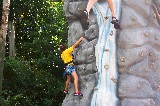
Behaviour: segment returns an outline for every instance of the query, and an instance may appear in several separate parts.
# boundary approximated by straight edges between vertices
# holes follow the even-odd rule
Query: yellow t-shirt
[[[62,52],[61,57],[64,62],[64,63],[68,63],[72,61],[73,59],[72,58],[72,54],[71,54],[73,51],[73,46],[69,48]]]

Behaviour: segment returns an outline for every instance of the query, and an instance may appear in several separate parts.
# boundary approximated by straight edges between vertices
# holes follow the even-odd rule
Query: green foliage
[[[63,65],[63,63],[60,59],[60,54],[58,48],[59,44],[63,41],[66,41],[67,36],[67,21],[66,21],[63,9],[63,2],[54,2],[51,0],[39,0],[35,1],[31,0],[28,1],[24,0],[15,0],[11,2],[10,20],[13,19],[15,20],[16,36],[16,48],[17,56],[20,57],[24,58],[26,60],[31,62],[34,67],[38,69],[42,69],[46,71],[55,71],[55,77],[57,72],[62,72],[58,70],[63,70],[63,67],[58,67]]]
[[[2,92],[3,100],[2,99],[4,106],[14,106],[12,105],[25,106],[57,106],[61,105],[64,96],[62,92],[64,84],[62,78],[61,80],[54,77],[48,72],[43,71],[34,69],[27,61],[22,61],[11,59],[6,59],[5,62],[4,78],[3,89],[3,94]]]
[[[64,85],[64,81],[62,79],[62,74],[64,70],[63,68],[63,64],[60,57],[60,53],[58,47],[61,42],[66,42],[67,38],[67,21],[66,21],[63,9],[63,1],[55,2],[52,0],[11,0],[9,19],[9,21],[14,21],[15,26],[15,30],[16,36],[15,34],[16,46],[16,60],[10,59],[6,59],[5,62],[4,78],[3,87],[3,97],[2,99],[4,106],[10,106],[14,105],[23,106],[31,106],[29,105],[38,106],[57,106],[61,105],[64,95],[62,94],[62,90]],[[9,43],[7,38],[6,56],[8,56],[8,49]],[[0,0],[0,5],[2,6],[2,0]],[[2,7],[0,10],[0,15],[2,12]]]

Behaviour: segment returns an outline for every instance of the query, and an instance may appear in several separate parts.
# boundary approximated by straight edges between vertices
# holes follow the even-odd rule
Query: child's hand
[[[80,40],[81,41],[85,38],[81,37]]]

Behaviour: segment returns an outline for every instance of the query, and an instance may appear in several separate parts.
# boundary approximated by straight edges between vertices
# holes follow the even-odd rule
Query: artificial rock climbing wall
[[[121,28],[120,33],[119,33],[117,38],[118,44],[118,55],[119,77],[119,83],[118,94],[121,101],[121,106],[160,106],[160,23],[158,23],[158,17],[152,7],[153,7],[153,3],[155,4],[157,8],[160,8],[160,0],[139,0],[135,2],[135,0],[123,0],[122,4],[121,21]]]
[[[86,24],[84,20],[83,19],[84,15],[83,12],[86,6],[87,2],[88,1],[74,0],[65,0],[64,3],[64,8],[65,14],[68,20],[69,25],[68,38],[68,43],[70,47],[73,43],[74,43],[82,36],[84,36],[85,39],[83,40],[75,50],[73,54],[74,56],[74,62],[75,60],[77,74],[79,75],[79,89],[84,95],[82,99],[78,97],[74,97],[73,95],[74,91],[74,87],[73,82],[70,83],[69,88],[69,93],[64,100],[62,106],[89,106],[91,103],[91,99],[93,94],[93,90],[96,84],[97,78],[97,71],[96,64],[95,59],[96,61],[95,52],[95,46],[97,42],[98,38],[98,34],[99,30],[96,20],[95,15],[94,17],[93,12],[91,12],[90,17],[90,23],[89,28],[88,30],[84,30],[86,29]]]
[[[160,5],[160,1],[158,0],[122,0],[121,5],[121,12],[120,19],[121,29],[117,31],[116,35],[117,53],[116,57],[118,70],[116,70],[119,75],[120,76],[112,81],[117,84],[117,92],[116,94],[119,102],[118,104],[106,105],[109,106],[119,105],[122,106],[160,106],[160,53],[159,55],[160,47],[160,21],[157,14],[153,8],[154,3],[159,12]],[[92,104],[95,92],[96,91],[100,76],[98,67],[97,66],[97,59],[95,54],[97,53],[96,45],[100,38],[100,29],[98,22],[94,9],[90,14],[89,24],[89,28],[90,29],[86,30],[86,24],[83,18],[83,10],[85,10],[87,4],[87,0],[64,0],[64,8],[65,14],[69,24],[68,38],[68,42],[69,46],[73,44],[80,36],[84,36],[85,40],[81,42],[78,48],[75,49],[74,56],[76,67],[77,72],[79,76],[79,90],[84,93],[83,98],[75,97],[73,95],[74,89],[73,82],[70,83],[69,88],[69,93],[63,101],[62,106],[107,106],[103,104],[101,105],[96,104]],[[114,33],[114,35],[116,31],[112,30],[113,26],[109,31]],[[102,99],[107,98],[104,96],[102,96]],[[112,66],[112,64],[108,64],[107,67],[110,65]]]

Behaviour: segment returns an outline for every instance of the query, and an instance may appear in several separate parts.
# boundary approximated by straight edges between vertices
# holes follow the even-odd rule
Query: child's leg
[[[71,79],[71,76],[69,75],[67,75],[67,82],[66,80],[65,90],[68,91],[68,86]]]
[[[87,6],[86,10],[88,13],[88,15],[91,9],[98,0],[89,0]]]
[[[120,25],[115,15],[115,11],[114,7],[113,2],[112,0],[107,0],[108,2],[109,7],[112,13],[112,19],[111,23],[114,24],[114,28],[116,29],[120,29]]]
[[[109,8],[110,8],[112,13],[112,17],[115,17],[115,12],[113,2],[112,0],[107,0],[108,2]]]
[[[75,91],[77,94],[78,90],[78,77],[76,71],[73,71],[71,75],[73,76],[74,80],[74,85]]]

